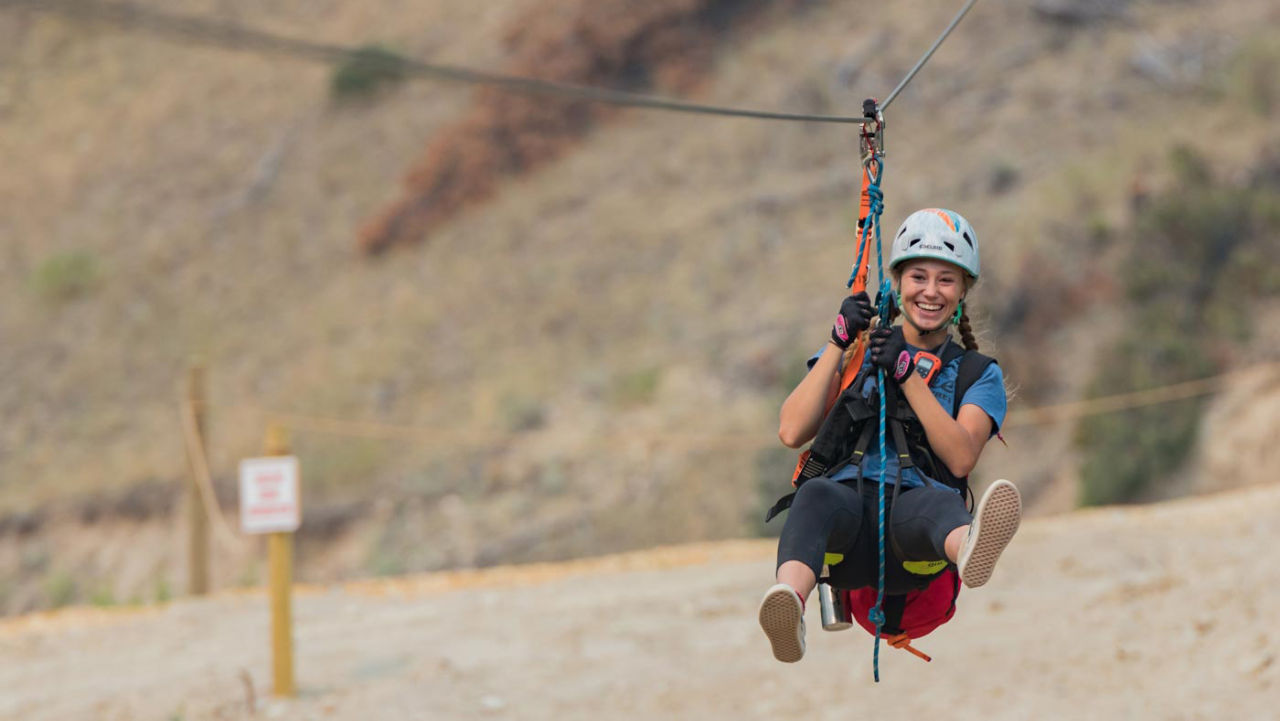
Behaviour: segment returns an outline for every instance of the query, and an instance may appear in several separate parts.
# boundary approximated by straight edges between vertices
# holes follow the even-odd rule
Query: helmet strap
[[[961,297],[954,315],[951,321],[951,325],[955,326],[959,326],[964,310],[964,299]]]

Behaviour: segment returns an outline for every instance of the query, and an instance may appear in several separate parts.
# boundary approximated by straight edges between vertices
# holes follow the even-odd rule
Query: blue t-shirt
[[[993,422],[992,435],[1000,429],[1007,411],[1007,401],[1002,372],[998,364],[992,362],[965,393],[961,405],[974,405],[986,412]],[[880,454],[877,423],[867,450],[860,466],[849,464],[829,476],[836,481],[856,479],[861,472],[863,478],[874,481],[880,480],[883,463]],[[953,405],[955,387],[962,356],[954,359],[936,373],[930,384],[930,388],[942,407],[949,412]],[[887,467],[883,468],[886,485],[894,483],[900,468],[893,438],[889,436],[886,440],[886,450],[889,456]],[[926,477],[915,468],[907,468],[902,473],[902,489],[927,485],[946,486]],[[863,397],[869,397],[876,387],[876,374],[871,373],[863,386]],[[825,345],[807,361],[810,370],[826,349]],[[933,354],[941,356],[946,344],[953,342],[949,339]],[[907,348],[913,355],[920,349],[907,343]],[[869,354],[863,360],[863,369],[870,366]]]

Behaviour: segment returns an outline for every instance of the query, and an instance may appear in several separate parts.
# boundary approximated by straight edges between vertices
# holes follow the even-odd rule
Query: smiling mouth
[[[941,304],[930,304],[917,302],[916,307],[926,312],[932,313],[941,311],[945,306]]]

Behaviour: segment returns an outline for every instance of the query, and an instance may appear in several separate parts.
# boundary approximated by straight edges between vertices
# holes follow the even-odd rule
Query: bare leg
[[[956,528],[949,533],[945,541],[944,547],[947,558],[953,563],[958,562],[960,550],[967,536],[970,526],[964,525]]]
[[[1018,529],[1021,513],[1021,498],[1015,486],[1007,480],[997,480],[990,485],[977,504],[971,524],[954,529],[948,536],[944,545],[947,554],[957,565],[962,583],[971,588],[987,584],[997,560]]]
[[[812,570],[803,562],[796,560],[783,562],[777,572],[777,581],[788,585],[799,595],[802,600],[806,600],[816,584],[817,580]]]

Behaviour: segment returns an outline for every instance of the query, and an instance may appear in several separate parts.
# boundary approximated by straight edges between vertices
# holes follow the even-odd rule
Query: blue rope
[[[885,381],[885,370],[878,369],[877,377],[880,400],[879,415],[879,447],[881,459],[881,468],[878,493],[878,536],[879,570],[876,603],[869,612],[868,619],[876,628],[873,656],[873,670],[875,681],[879,683],[879,653],[883,627],[886,621],[883,608],[886,562],[885,481],[886,465],[883,460],[887,457],[885,443],[886,432]],[[880,288],[877,298],[881,325],[886,326],[890,323],[890,299],[893,290],[884,271],[880,219],[883,209],[883,194],[879,186],[883,172],[883,162],[879,155],[873,154],[871,159],[875,172],[868,171],[868,185],[869,211],[867,220],[862,229],[858,253],[847,286],[852,286],[869,237],[871,226],[875,228],[877,267]]]
[[[867,193],[869,198],[869,211],[868,218],[862,229],[860,236],[860,242],[846,287],[851,288],[855,280],[868,239],[873,216],[877,222],[877,242],[879,242],[879,231],[878,222],[879,216],[883,209],[883,194],[879,187],[879,183],[883,167],[879,157],[873,155],[876,169],[875,173],[869,173]]]
[[[876,626],[875,642],[873,654],[873,670],[874,678],[877,684],[880,680],[878,663],[882,629],[886,621],[882,606],[884,596],[886,559],[885,538],[885,491],[884,487],[885,475],[884,471],[886,423],[886,415],[884,399],[884,385],[885,372],[881,367],[877,372],[880,397],[879,420],[879,446],[882,462],[882,467],[878,487],[878,529],[879,571],[876,603],[869,613],[869,620]]]

